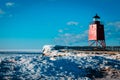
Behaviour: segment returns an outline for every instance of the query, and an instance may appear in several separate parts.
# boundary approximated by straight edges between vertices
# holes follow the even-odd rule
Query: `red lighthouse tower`
[[[88,36],[89,34],[88,39],[89,37],[88,41],[89,39],[89,46],[103,47],[104,49],[106,46],[105,40],[104,29],[104,25],[100,23],[100,18],[97,14],[93,17],[93,20],[92,24],[89,25],[89,31]]]

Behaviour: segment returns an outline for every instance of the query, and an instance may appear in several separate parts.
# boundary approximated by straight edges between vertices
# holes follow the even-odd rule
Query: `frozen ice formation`
[[[120,69],[120,61],[118,60],[107,58],[104,56],[82,56],[84,57],[72,56],[52,57],[44,56],[41,54],[39,55],[34,55],[14,56],[2,58],[0,62],[0,79],[3,80],[46,80],[44,79],[49,80],[73,80],[71,79],[76,80],[74,79],[81,80],[92,80],[94,78],[101,78],[105,76],[106,74],[102,72],[101,71],[101,70],[106,69],[112,68],[118,70]],[[119,80],[120,78],[118,79]]]
[[[42,51],[44,53],[49,53],[54,50],[55,45],[44,45]]]

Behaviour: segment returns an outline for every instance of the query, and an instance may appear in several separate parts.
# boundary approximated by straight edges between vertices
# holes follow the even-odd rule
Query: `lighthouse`
[[[93,21],[89,26],[88,38],[89,46],[93,46],[105,48],[106,47],[105,38],[104,30],[104,26],[102,23],[101,25],[100,18],[97,14],[93,17]]]

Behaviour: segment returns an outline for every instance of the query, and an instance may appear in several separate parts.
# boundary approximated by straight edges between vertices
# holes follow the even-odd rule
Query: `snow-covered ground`
[[[41,54],[39,55],[19,55],[0,58],[0,80],[94,80],[92,79],[99,80],[107,80],[105,79],[114,80],[120,80],[120,63],[119,54],[114,55],[104,54],[92,54],[78,53],[68,52],[69,55],[68,56],[66,51],[65,53],[60,52],[62,54],[66,54],[67,55],[57,56],[46,56]],[[51,53],[56,52],[57,55],[59,52],[60,51],[54,51],[52,52],[51,50]]]

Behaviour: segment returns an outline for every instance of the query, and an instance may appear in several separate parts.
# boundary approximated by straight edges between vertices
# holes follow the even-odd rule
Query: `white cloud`
[[[77,26],[79,27],[69,27],[61,29],[58,30],[59,34],[58,32],[58,36],[56,36],[55,40],[54,38],[55,44],[64,45],[75,45],[78,44],[76,45],[83,43],[85,42],[83,41],[87,41],[88,31],[89,30],[84,30],[83,28],[81,32],[81,27],[82,27],[84,26],[79,26],[79,23],[80,22],[70,21],[66,23],[68,24],[66,25],[71,26]]]
[[[0,10],[0,14],[4,14],[5,13],[1,8]]]
[[[8,7],[10,7],[14,6],[15,3],[11,2],[7,2],[5,5]]]
[[[110,22],[106,25],[111,26],[116,26],[114,27],[120,28],[120,21],[115,21],[117,22]]]
[[[59,29],[58,32],[61,33],[64,31],[61,29]]]
[[[9,14],[8,17],[11,18],[14,16],[11,14]]]
[[[73,35],[69,33],[65,33],[64,35],[65,37],[69,37]]]
[[[0,8],[0,17],[8,17],[9,18],[14,16],[7,11],[6,12]],[[4,6],[8,7],[12,7],[16,4],[12,2],[8,2],[4,4],[6,5]]]
[[[74,25],[76,26],[80,23],[75,21],[74,21],[71,21],[67,22],[67,26],[68,24],[69,26]]]
[[[77,34],[75,37],[75,39],[83,40],[87,38],[88,34],[88,30],[86,30],[81,34]]]
[[[113,21],[115,22],[110,22],[105,25],[105,34],[106,40],[110,40],[108,39],[112,40],[111,39],[116,41],[120,41],[118,39],[120,36],[120,21]]]
[[[79,43],[81,43],[86,40],[87,40],[88,32],[88,30],[85,31],[81,34],[68,33],[60,34],[56,39],[55,37],[55,42],[60,44],[67,45],[71,45]]]
[[[0,17],[1,19],[4,15],[5,13],[6,12],[1,9],[0,10]]]

